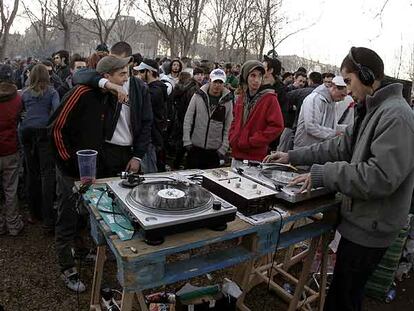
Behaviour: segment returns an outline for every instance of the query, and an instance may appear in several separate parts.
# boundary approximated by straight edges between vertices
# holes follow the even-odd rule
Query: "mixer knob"
[[[222,205],[220,201],[214,201],[213,204],[213,210],[219,210],[221,209],[221,205]]]

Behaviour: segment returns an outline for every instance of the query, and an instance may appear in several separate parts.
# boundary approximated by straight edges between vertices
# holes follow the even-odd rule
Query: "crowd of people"
[[[86,289],[75,267],[76,253],[82,252],[82,240],[78,229],[84,225],[72,188],[79,175],[76,152],[83,149],[98,150],[97,178],[113,177],[121,172],[148,173],[187,168],[207,169],[229,164],[236,168],[245,161],[269,161],[310,165],[310,174],[300,176],[292,183],[303,183],[302,190],[323,186],[344,194],[339,231],[342,235],[334,277],[324,310],[359,310],[364,284],[403,224],[409,209],[414,186],[414,162],[408,158],[414,146],[414,115],[403,98],[400,84],[383,84],[384,68],[381,58],[373,51],[365,48],[352,48],[341,65],[341,73],[308,72],[302,66],[293,73],[285,71],[276,55],[265,55],[263,60],[249,60],[242,64],[198,62],[189,59],[143,58],[139,53],[134,54],[128,42],[118,42],[109,49],[101,43],[95,53],[87,58],[61,50],[48,59],[8,62],[0,66],[0,172],[5,201],[0,213],[0,234],[19,235],[25,226],[18,208],[17,195],[20,168],[24,167],[24,181],[29,209],[28,223],[41,222],[45,234],[54,234],[61,278],[71,290],[81,292]]]

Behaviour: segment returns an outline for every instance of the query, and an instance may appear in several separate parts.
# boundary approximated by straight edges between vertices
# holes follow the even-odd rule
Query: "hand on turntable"
[[[302,185],[298,193],[302,193],[306,191],[309,193],[310,193],[312,187],[311,178],[311,174],[309,173],[305,174],[302,174],[292,179],[288,185],[289,186],[293,186],[297,185],[302,184]]]
[[[289,163],[289,158],[288,153],[280,152],[272,152],[271,154],[266,156],[263,160],[264,163],[268,163],[273,162],[287,164]]]
[[[131,158],[131,159],[128,163],[125,170],[127,172],[138,173],[140,168],[140,162],[139,160],[135,158]]]

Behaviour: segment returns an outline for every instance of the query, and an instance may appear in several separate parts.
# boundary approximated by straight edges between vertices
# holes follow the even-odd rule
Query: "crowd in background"
[[[118,42],[109,49],[105,44],[98,45],[95,53],[86,58],[61,50],[44,59],[9,60],[0,66],[0,167],[5,206],[0,217],[0,234],[18,235],[25,225],[18,209],[17,196],[19,181],[29,207],[28,223],[41,222],[45,234],[56,234],[56,248],[63,280],[70,289],[80,292],[86,289],[79,277],[74,262],[75,252],[82,252],[82,239],[78,234],[80,222],[72,192],[73,182],[80,178],[75,152],[81,149],[94,149],[98,151],[97,177],[114,177],[122,171],[149,173],[188,168],[206,169],[226,165],[239,166],[246,160],[261,162],[271,150],[286,152],[341,136],[349,125],[353,123],[356,104],[347,91],[347,83],[343,77],[334,73],[307,72],[302,66],[294,72],[286,72],[274,52],[264,56],[263,60],[250,60],[242,64],[191,60],[187,58],[144,58],[138,53],[134,54],[127,42]]]

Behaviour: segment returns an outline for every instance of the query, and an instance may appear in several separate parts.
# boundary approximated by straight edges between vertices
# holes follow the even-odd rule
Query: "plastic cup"
[[[96,160],[98,152],[94,150],[88,149],[86,150],[80,150],[76,152],[78,158],[78,162],[80,175],[80,180],[82,184],[90,184],[95,182],[96,176]]]

